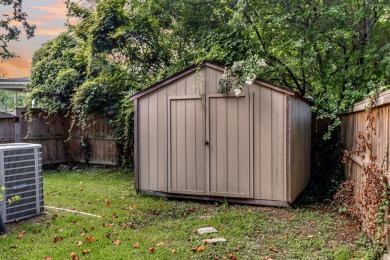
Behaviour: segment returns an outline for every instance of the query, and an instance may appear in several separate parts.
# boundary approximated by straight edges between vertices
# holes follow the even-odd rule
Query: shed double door
[[[251,155],[251,143],[250,118],[251,114],[249,94],[245,93],[238,98],[233,95],[211,94],[202,99],[198,96],[169,97],[168,142],[168,161],[168,191],[172,193],[229,197],[253,198],[253,178],[250,167]]]

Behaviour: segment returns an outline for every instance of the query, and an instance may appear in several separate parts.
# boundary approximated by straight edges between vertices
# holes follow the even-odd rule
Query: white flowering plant
[[[234,62],[231,67],[226,67],[222,76],[219,82],[219,86],[218,93],[229,93],[233,90],[234,94],[239,97],[241,93],[244,86],[253,84],[254,80],[255,80],[258,68],[262,67],[267,66],[267,64],[264,59],[260,59],[259,57],[255,55],[251,59],[239,61]]]

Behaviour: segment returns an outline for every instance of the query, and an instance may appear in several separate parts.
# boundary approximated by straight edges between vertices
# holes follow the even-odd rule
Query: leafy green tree
[[[10,91],[0,90],[0,111],[3,112],[11,111],[13,110],[15,105],[14,102],[14,94]],[[23,93],[18,93],[16,106],[19,107],[24,107],[24,98],[25,94]]]
[[[30,83],[27,88],[28,93],[26,104],[32,104],[32,100],[36,101],[38,106],[49,114],[60,113],[65,113],[69,112],[71,98],[75,91],[75,89],[85,81],[86,67],[86,63],[82,57],[82,53],[78,52],[78,40],[73,36],[68,33],[62,33],[56,38],[47,42],[35,53],[33,57]]]
[[[111,117],[122,147],[129,147],[132,137],[131,129],[132,107],[128,100],[128,96],[188,66],[206,59],[227,65],[241,77],[240,84],[255,76],[293,90],[314,102],[314,108],[321,117],[329,117],[337,123],[337,115],[348,106],[371,91],[389,85],[389,44],[390,40],[389,9],[386,0],[329,1],[285,0],[281,1],[271,0],[264,1],[256,0],[177,0],[89,0],[91,5],[86,7],[73,0],[67,0],[68,16],[80,18],[78,25],[68,25],[70,32],[48,43],[37,52],[33,61],[31,96],[39,100],[40,107],[49,112],[70,111],[84,122],[95,112]]]
[[[253,62],[248,62],[257,75],[262,78],[293,90],[313,101],[315,105],[314,109],[318,111],[321,117],[329,117],[337,123],[337,115],[345,110],[347,106],[367,95],[371,91],[389,85],[390,62],[389,58],[390,40],[389,6],[387,0],[329,1],[307,1],[303,0],[279,1],[241,0],[234,7],[234,18],[230,21],[237,27],[242,27],[256,43],[257,47],[252,49],[245,60],[262,60],[265,65],[261,66],[252,66]]]
[[[0,0],[0,7],[5,7],[2,9],[9,9],[10,14],[3,14],[0,20],[0,56],[0,61],[3,61],[9,58],[15,57],[15,53],[9,50],[8,45],[10,41],[18,40],[22,32],[22,30],[18,28],[18,26],[12,24],[12,22],[19,22],[23,28],[28,39],[34,36],[36,26],[28,23],[27,18],[27,13],[22,11],[22,0]]]

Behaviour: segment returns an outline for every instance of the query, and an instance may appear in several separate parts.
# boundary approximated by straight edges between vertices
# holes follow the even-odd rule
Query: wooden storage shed
[[[263,205],[288,206],[307,185],[310,175],[311,125],[311,111],[308,103],[291,91],[257,80],[251,85],[245,87],[238,98],[233,94],[217,94],[218,83],[222,76],[224,68],[205,61],[201,66],[193,66],[165,80],[158,83],[131,97],[134,103],[135,137],[134,153],[136,188],[139,192],[163,196],[209,200],[218,200],[225,199],[229,201]]]

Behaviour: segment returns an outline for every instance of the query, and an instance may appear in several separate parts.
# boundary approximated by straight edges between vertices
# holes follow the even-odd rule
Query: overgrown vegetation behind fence
[[[14,116],[6,116],[0,117],[0,143],[24,142],[41,144],[43,148],[43,165],[62,163],[75,162],[86,162],[94,164],[99,164],[112,165],[116,163],[116,142],[109,124],[109,119],[102,116],[94,116],[89,122],[88,126],[84,129],[78,126],[77,122],[70,128],[73,119],[69,116],[60,115],[48,116],[44,114],[39,110],[34,110],[31,115],[31,123],[25,117],[25,109],[18,108],[14,112]]]

